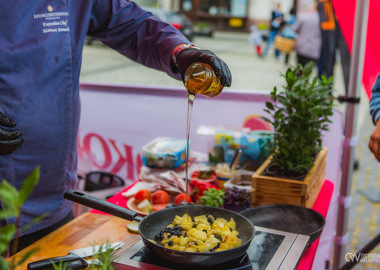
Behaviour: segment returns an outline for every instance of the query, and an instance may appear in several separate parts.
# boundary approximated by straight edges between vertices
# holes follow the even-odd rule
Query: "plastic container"
[[[230,164],[228,163],[218,163],[216,166],[215,170],[217,179],[221,188],[224,188],[225,183],[232,178],[232,177],[234,173],[235,172],[230,169]]]
[[[219,94],[222,90],[223,86],[220,82],[220,80],[215,74],[212,68],[208,65],[204,63],[197,62],[189,66],[185,73],[184,78],[184,83],[185,87],[189,93],[194,95],[201,94],[206,96],[213,97]]]
[[[142,147],[141,153],[142,159],[143,164],[148,167],[153,168],[158,168],[173,169],[178,167],[184,163],[186,158],[186,139],[180,139],[163,137],[159,137]]]
[[[238,212],[250,207],[251,203],[252,179],[253,171],[239,170],[230,180],[226,182],[224,186],[225,190],[224,206],[225,208],[233,211]]]

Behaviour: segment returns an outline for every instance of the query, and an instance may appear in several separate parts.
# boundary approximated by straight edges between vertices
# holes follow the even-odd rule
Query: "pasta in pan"
[[[189,215],[185,214],[182,216],[176,216],[173,221],[156,236],[155,240],[160,243],[166,248],[182,251],[193,252],[216,252],[231,249],[240,246],[242,242],[238,237],[239,233],[236,229],[236,224],[233,218],[228,221],[223,218],[215,218],[211,215],[203,215],[197,216],[192,219]]]

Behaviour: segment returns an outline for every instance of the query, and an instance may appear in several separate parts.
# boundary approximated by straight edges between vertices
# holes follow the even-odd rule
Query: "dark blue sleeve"
[[[181,79],[179,73],[173,73],[171,66],[171,55],[173,50],[178,44],[185,43],[191,43],[179,31],[170,25],[160,20],[149,12],[145,11],[132,1],[116,0],[94,0],[93,8],[88,31],[88,35],[101,41],[105,44],[131,59],[149,67],[163,71],[176,78]]]
[[[272,21],[276,18],[276,14],[275,11],[272,11],[271,14],[271,21]]]
[[[372,117],[373,122],[376,126],[376,123],[378,119],[380,116],[380,74],[379,74],[375,83],[372,89],[372,95],[369,103],[370,109],[370,113]]]

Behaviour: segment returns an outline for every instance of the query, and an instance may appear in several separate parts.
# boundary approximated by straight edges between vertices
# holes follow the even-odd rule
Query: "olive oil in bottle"
[[[184,77],[184,84],[189,94],[194,94],[192,95],[200,94],[211,97],[217,96],[223,89],[223,85],[220,83],[220,79],[216,76],[214,72],[210,66],[204,63],[197,62],[192,64],[186,71]]]

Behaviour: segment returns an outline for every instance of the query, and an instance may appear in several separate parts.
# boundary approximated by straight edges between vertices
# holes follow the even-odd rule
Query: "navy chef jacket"
[[[84,41],[87,34],[97,39],[131,59],[149,67],[161,70],[178,79],[180,74],[173,72],[170,66],[171,54],[175,46],[181,43],[190,43],[186,38],[170,25],[161,21],[139,7],[135,3],[121,0],[56,0],[52,1],[36,0],[30,1],[20,0],[18,1],[0,1],[0,9],[3,13],[0,17],[0,111],[18,123],[16,128],[22,131],[24,142],[22,147],[8,156],[0,156],[0,180],[5,179],[19,189],[23,181],[37,165],[41,166],[41,177],[39,183],[22,209],[21,226],[25,226],[30,221],[43,213],[48,212],[48,217],[29,228],[25,234],[45,228],[63,219],[71,211],[72,203],[62,197],[66,190],[76,188],[77,151],[78,131],[80,112],[79,79]],[[16,220],[0,220],[1,227]]]

